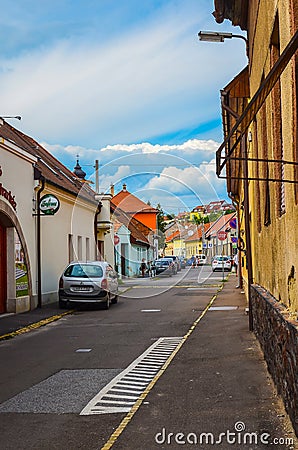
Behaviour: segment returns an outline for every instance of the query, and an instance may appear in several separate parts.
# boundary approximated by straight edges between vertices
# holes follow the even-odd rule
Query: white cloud
[[[215,161],[214,159],[210,161],[201,163],[198,167],[189,167],[184,169],[180,169],[176,167],[167,167],[163,169],[159,175],[152,178],[145,187],[146,190],[162,190],[168,193],[179,195],[193,195],[193,196],[201,199],[203,203],[217,198],[222,195],[225,185],[224,181],[217,178],[215,171]]]
[[[171,145],[167,145],[153,144],[147,142],[143,143],[131,144],[130,145],[122,144],[109,145],[101,149],[101,152],[114,151],[129,152],[127,153],[139,151],[144,154],[154,153],[171,152],[180,152],[188,154],[200,151],[214,152],[218,149],[219,144],[213,140],[205,140],[191,139],[182,144]]]
[[[244,59],[236,52],[231,52],[229,46],[208,46],[198,42],[197,35],[200,25],[200,7],[194,2],[187,2],[185,7],[182,2],[177,10],[163,10],[163,15],[133,28],[125,30],[108,40],[98,42],[75,38],[67,38],[22,54],[18,57],[1,59],[0,84],[1,108],[8,115],[20,114],[23,118],[22,129],[27,133],[51,142],[71,142],[92,147],[101,147],[110,143],[139,141],[149,136],[157,136],[186,128],[193,128],[218,116],[219,108],[218,91],[242,68]]]

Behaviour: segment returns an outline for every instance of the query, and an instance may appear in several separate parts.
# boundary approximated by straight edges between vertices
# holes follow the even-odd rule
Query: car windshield
[[[84,278],[99,278],[103,277],[103,272],[102,267],[98,265],[82,264],[75,264],[68,267],[65,272],[65,276],[69,277]]]
[[[167,260],[158,260],[160,261],[156,261],[156,265],[169,265],[169,261]]]
[[[228,261],[228,258],[226,257],[219,256],[215,258],[216,260],[221,261]]]

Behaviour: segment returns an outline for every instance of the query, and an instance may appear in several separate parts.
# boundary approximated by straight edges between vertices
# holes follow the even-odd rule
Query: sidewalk
[[[196,326],[163,374],[145,397],[133,416],[128,415],[114,434],[115,441],[112,446],[113,450],[154,449],[187,449],[200,448],[205,450],[217,448],[226,450],[237,449],[275,449],[298,448],[297,441],[291,424],[285,412],[282,401],[278,397],[266,367],[260,347],[253,333],[248,331],[248,317],[245,312],[246,304],[245,297],[236,287],[236,276],[232,274],[208,311]],[[293,444],[285,445],[288,439],[295,440]],[[110,448],[108,443],[103,449]]]

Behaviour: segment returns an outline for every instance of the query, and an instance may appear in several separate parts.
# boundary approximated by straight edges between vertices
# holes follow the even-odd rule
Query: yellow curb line
[[[162,367],[144,391],[140,396],[128,414],[124,418],[105,444],[100,450],[109,450],[113,445],[119,437],[131,420],[140,407],[143,402],[158,380],[162,375],[170,364],[172,360],[195,329],[198,324],[205,315],[223,288],[223,285],[221,285],[217,292],[211,299],[201,314],[194,322],[186,334],[176,348]]]
[[[69,311],[62,313],[58,315],[52,316],[46,319],[39,321],[17,330],[0,336],[0,341],[3,340],[7,340],[16,336],[22,334],[26,333],[32,330],[37,329],[52,322],[59,320],[61,318],[66,315],[72,314],[75,310],[69,310]]]

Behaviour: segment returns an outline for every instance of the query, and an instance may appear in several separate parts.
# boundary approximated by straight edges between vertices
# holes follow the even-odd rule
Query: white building
[[[98,224],[109,206],[106,201],[100,202],[95,199],[95,193],[86,182],[76,176],[34,140],[0,119],[0,287],[0,313],[27,311],[48,302],[56,301],[59,278],[65,266],[72,260],[93,260],[107,258],[113,264],[114,258],[110,223],[98,231]],[[98,254],[98,239],[103,239],[104,254]],[[60,208],[53,214],[47,214],[56,208]]]

